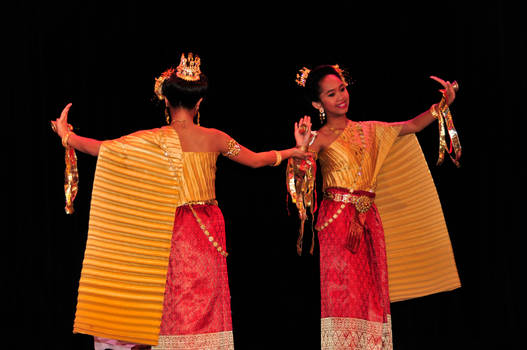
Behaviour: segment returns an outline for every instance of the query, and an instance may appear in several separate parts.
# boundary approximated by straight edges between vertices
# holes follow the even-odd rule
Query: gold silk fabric
[[[318,155],[323,179],[323,190],[330,187],[339,187],[351,190],[361,190],[375,192],[376,184],[376,177],[383,162],[399,132],[400,127],[391,126],[386,123],[376,122],[350,122],[346,128],[332,144]]]
[[[206,201],[206,200],[215,199],[216,162],[220,152],[183,152],[183,180],[181,184],[181,199],[183,203]]]
[[[320,162],[323,179],[323,189],[334,187],[375,192],[376,196],[375,202],[381,217],[385,234],[389,280],[390,300],[394,302],[460,288],[460,283],[449,236],[440,201],[427,164],[415,134],[399,137],[400,126],[379,122],[352,122],[327,149],[319,153],[318,158]]]
[[[183,153],[177,133],[170,126],[164,128],[142,131],[114,140],[103,142],[100,149],[93,186],[88,237],[79,286],[78,300],[74,326],[74,332],[144,344],[157,344],[162,312],[168,261],[176,207],[191,201],[214,199],[214,182],[217,153]]]

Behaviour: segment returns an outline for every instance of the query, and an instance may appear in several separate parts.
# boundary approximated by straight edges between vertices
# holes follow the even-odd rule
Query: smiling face
[[[344,82],[337,76],[332,74],[327,75],[319,81],[320,93],[319,97],[320,101],[311,103],[317,109],[324,108],[324,110],[329,117],[346,115],[349,105],[349,95],[347,89],[347,84]]]

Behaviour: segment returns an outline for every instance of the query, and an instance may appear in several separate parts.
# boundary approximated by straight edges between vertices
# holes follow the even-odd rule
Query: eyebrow
[[[342,84],[339,84],[337,88],[331,89],[328,90],[323,92],[325,94],[327,94],[331,92],[341,88],[342,86],[346,86],[346,84],[344,83],[340,83]]]

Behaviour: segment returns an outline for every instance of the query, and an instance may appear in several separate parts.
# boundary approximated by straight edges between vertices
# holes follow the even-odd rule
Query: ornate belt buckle
[[[368,211],[371,208],[372,204],[372,200],[370,197],[366,196],[358,196],[360,197],[356,197],[355,203],[354,203],[356,208],[359,213],[364,213]]]

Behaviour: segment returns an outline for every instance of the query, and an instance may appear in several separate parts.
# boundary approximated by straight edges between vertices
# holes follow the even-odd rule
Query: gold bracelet
[[[274,164],[272,166],[276,167],[277,166],[281,163],[282,157],[280,152],[275,150],[272,151],[276,154],[276,160]]]
[[[301,146],[297,146],[297,148],[304,152],[307,152],[307,148],[308,149],[306,145],[299,145]]]
[[[432,115],[435,119],[439,119],[440,116],[438,112],[437,111],[437,104],[433,104],[430,108],[430,110],[429,110]]]
[[[74,134],[72,131],[68,131],[64,137],[62,139],[62,144],[64,148],[68,147],[68,141],[71,135]]]

